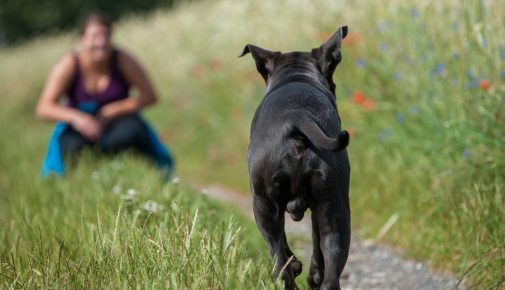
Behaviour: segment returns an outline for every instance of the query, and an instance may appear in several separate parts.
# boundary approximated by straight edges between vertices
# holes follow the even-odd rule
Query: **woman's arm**
[[[96,118],[90,115],[75,109],[66,107],[59,104],[59,99],[65,92],[68,88],[75,72],[75,65],[71,54],[64,56],[55,66],[50,74],[38,102],[36,109],[36,115],[40,118],[44,120],[64,122],[70,124],[80,133],[89,140],[94,140],[98,139],[102,131],[102,127]]]
[[[72,123],[75,114],[74,109],[61,106],[58,102],[60,97],[64,94],[70,83],[74,73],[74,66],[71,54],[65,56],[55,65],[50,73],[36,107],[36,115],[43,120],[54,121],[59,121],[68,123]]]
[[[131,85],[135,87],[139,90],[139,96],[132,97],[105,105],[100,111],[98,117],[105,123],[118,116],[136,112],[145,107],[153,105],[157,100],[157,96],[155,90],[150,81],[147,74],[138,61],[132,56],[122,51],[118,54],[118,63],[120,71],[129,83]]]

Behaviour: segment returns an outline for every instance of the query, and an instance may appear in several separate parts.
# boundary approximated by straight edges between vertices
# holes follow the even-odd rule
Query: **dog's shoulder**
[[[280,112],[281,111],[299,109],[313,109],[321,111],[329,110],[333,110],[336,108],[334,96],[329,91],[310,84],[296,82],[294,83],[289,83],[266,94],[264,99],[258,110],[264,110]]]

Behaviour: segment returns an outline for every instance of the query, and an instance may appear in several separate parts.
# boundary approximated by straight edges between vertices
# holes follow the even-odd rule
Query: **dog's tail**
[[[349,143],[349,133],[345,130],[340,132],[337,138],[331,138],[327,136],[315,122],[310,114],[304,111],[300,110],[295,110],[297,111],[292,111],[288,114],[289,122],[294,128],[305,136],[318,150],[327,151],[338,151],[346,148]]]

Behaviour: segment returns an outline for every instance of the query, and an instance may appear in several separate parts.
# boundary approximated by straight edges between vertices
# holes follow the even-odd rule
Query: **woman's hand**
[[[86,113],[81,113],[76,114],[72,122],[71,121],[71,126],[85,138],[89,141],[94,142],[100,138],[103,132],[103,127],[99,120],[93,116]]]
[[[121,112],[121,101],[117,101],[103,106],[99,111],[96,116],[97,119],[103,127],[105,127],[109,124],[111,120],[119,116]]]

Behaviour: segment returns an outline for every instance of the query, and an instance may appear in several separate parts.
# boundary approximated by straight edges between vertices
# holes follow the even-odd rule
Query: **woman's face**
[[[86,25],[84,32],[81,37],[81,41],[82,49],[87,52],[90,57],[92,61],[97,62],[105,61],[109,57],[111,49],[111,32],[109,28],[103,25],[98,22],[91,22]]]

